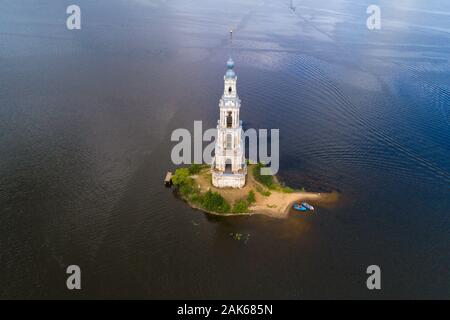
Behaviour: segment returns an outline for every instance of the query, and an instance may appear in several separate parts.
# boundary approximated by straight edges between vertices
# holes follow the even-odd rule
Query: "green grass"
[[[201,202],[200,202],[203,208],[209,211],[220,213],[226,213],[230,212],[230,206],[227,202],[219,193],[215,192],[209,191],[202,195]]]
[[[253,169],[253,174],[255,178],[255,180],[259,182],[270,189],[272,188],[274,184],[274,180],[273,175],[261,175],[261,170],[264,166],[264,164],[260,163],[256,164]]]
[[[207,191],[206,193],[202,193],[200,189],[196,185],[194,180],[190,176],[190,171],[199,173],[202,168],[196,165],[192,168],[180,168],[176,170],[172,178],[172,182],[176,187],[182,197],[186,200],[196,205],[205,210],[218,213],[227,213],[231,212],[231,208],[227,201],[217,192]]]
[[[190,174],[193,175],[199,173],[202,169],[202,165],[198,164],[191,164],[189,168],[188,169]]]
[[[247,196],[247,201],[249,205],[250,205],[256,202],[256,199],[255,194],[253,190],[250,190]]]
[[[256,199],[255,194],[253,190],[250,190],[246,198],[244,199],[237,200],[234,204],[232,210],[233,213],[246,213],[250,210],[248,210],[249,206],[256,202]]]
[[[237,200],[234,204],[232,211],[234,213],[244,213],[248,212],[248,203],[246,200],[242,199],[241,200]]]
[[[291,188],[286,186],[282,186],[280,184],[278,190],[284,193],[291,193],[295,191]]]
[[[261,163],[258,163],[253,169],[253,174],[255,178],[256,182],[257,181],[270,190],[273,190],[285,193],[291,193],[295,191],[295,190],[291,188],[277,182],[273,175],[261,175],[261,170],[265,165]],[[270,196],[270,191],[266,191],[261,188],[257,189],[257,191],[266,196]]]
[[[261,187],[258,185],[256,187],[256,191],[262,195],[266,197],[270,196],[271,194],[272,193],[268,190],[265,190]]]

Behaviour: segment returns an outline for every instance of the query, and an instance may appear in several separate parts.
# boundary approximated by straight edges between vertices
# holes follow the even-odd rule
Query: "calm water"
[[[0,246],[0,297],[5,298],[101,298],[450,298],[450,4],[439,1],[377,1],[382,7],[382,31],[367,31],[365,10],[372,0],[295,1],[296,13],[288,9],[289,1],[152,1],[148,0],[108,1],[77,1],[82,10],[82,31],[65,30],[66,7],[74,1],[6,1],[0,1]],[[277,220],[264,217],[217,219],[190,209],[161,184],[164,173],[170,169],[171,132],[178,127],[192,129],[194,120],[204,120],[204,127],[213,127],[217,119],[225,62],[228,57],[227,40],[229,28],[235,29],[234,57],[242,105],[241,116],[247,128],[281,128],[281,178],[293,186],[316,190],[340,190],[341,202],[332,208],[319,207],[317,215]],[[365,289],[365,268],[373,263],[382,266],[382,291],[374,293]],[[82,291],[70,293],[65,287],[65,268],[72,263],[82,267]],[[232,240],[230,232],[251,234],[247,243]]]

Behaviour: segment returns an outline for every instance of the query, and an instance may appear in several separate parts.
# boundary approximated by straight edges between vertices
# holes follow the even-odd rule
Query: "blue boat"
[[[308,209],[303,206],[304,205],[294,204],[293,208],[298,211],[303,211],[301,212],[308,211]]]
[[[314,211],[314,207],[311,205],[305,202],[304,202],[300,204],[297,204],[299,203],[294,204],[293,208],[298,211],[303,211],[301,212],[310,211]]]
[[[314,207],[311,205],[305,202],[303,202],[302,205],[304,207],[308,210],[310,211],[314,211]]]

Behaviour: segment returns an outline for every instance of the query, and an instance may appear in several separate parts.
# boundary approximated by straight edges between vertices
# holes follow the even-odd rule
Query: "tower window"
[[[231,134],[227,134],[226,139],[226,147],[227,149],[231,149],[232,147],[232,138]]]
[[[226,118],[227,128],[231,128],[232,126],[232,112],[228,112],[228,114]]]
[[[232,87],[229,87],[228,91],[229,93],[230,95],[232,91]]]

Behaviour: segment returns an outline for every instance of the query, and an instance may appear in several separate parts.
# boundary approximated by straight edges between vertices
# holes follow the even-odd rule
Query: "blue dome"
[[[225,76],[228,78],[235,78],[236,75],[234,71],[233,70],[234,66],[234,62],[230,57],[228,61],[227,62],[227,71]]]
[[[234,78],[236,76],[234,71],[232,69],[228,69],[226,73],[226,77],[229,78]]]
[[[229,69],[233,69],[234,67],[234,62],[230,57],[229,60],[227,62],[227,68]]]

